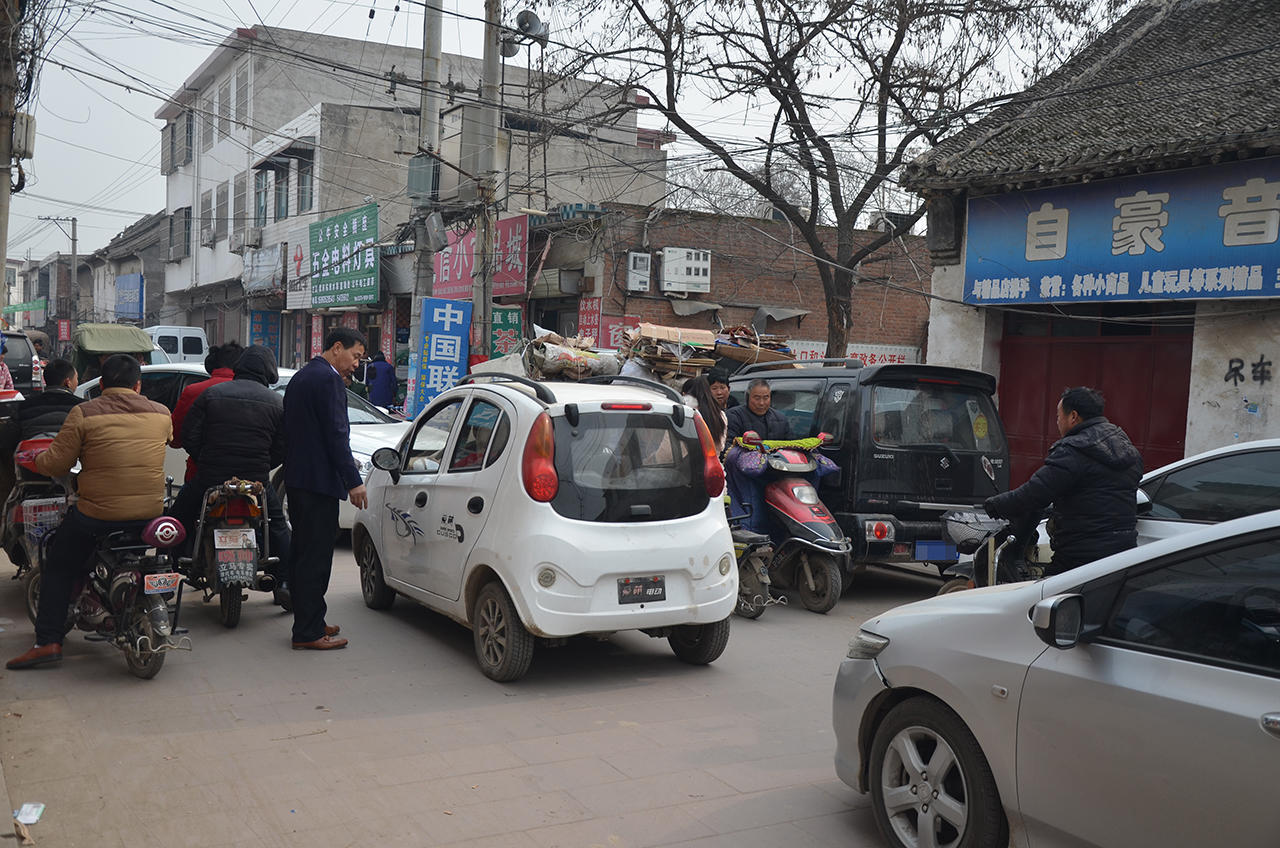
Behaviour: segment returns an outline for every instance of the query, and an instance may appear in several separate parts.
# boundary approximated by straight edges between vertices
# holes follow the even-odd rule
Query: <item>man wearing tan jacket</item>
[[[34,460],[39,472],[53,477],[67,474],[78,459],[82,466],[78,478],[78,503],[69,510],[54,536],[42,574],[35,647],[6,664],[10,670],[60,662],[67,611],[74,580],[86,571],[98,539],[108,532],[162,515],[164,503],[164,458],[166,445],[172,434],[169,409],[140,395],[141,375],[137,359],[122,354],[109,357],[101,368],[102,395],[72,408],[51,447]]]

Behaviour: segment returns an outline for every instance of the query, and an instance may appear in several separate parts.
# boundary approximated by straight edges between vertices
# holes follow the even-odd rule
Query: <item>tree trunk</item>
[[[826,358],[842,358],[846,356],[849,330],[851,326],[851,292],[853,280],[852,272],[834,268],[824,288],[827,313],[827,327]]]

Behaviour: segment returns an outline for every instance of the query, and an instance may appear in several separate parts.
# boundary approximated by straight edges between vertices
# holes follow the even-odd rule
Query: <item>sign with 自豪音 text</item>
[[[410,418],[414,417],[439,394],[456,384],[468,369],[469,341],[472,307],[471,302],[430,297],[422,299],[421,321],[411,348],[405,411]]]
[[[968,199],[963,301],[974,304],[1004,304],[1274,297],[1280,294],[1280,156]]]
[[[315,307],[347,306],[377,302],[379,294],[380,252],[378,245],[378,207],[375,202],[309,225],[310,267],[310,304]]]

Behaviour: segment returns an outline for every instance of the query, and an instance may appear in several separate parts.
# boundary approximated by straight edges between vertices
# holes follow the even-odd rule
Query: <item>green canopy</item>
[[[96,377],[99,372],[99,359],[102,354],[127,353],[147,357],[155,346],[149,335],[136,326],[121,324],[87,323],[77,325],[73,333],[73,363],[82,381]]]

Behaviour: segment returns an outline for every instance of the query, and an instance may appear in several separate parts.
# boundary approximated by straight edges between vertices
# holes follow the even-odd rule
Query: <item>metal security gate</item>
[[[1183,457],[1189,393],[1192,341],[1190,315],[1185,322],[1148,324],[1115,324],[1085,320],[1048,319],[1020,313],[1007,313],[1001,349],[1001,372],[998,387],[999,407],[1010,445],[1010,486],[1021,485],[1041,465],[1051,445],[1058,439],[1054,413],[1062,389],[1083,384],[1101,390],[1106,400],[1106,417],[1123,428],[1142,455],[1146,471]]]

